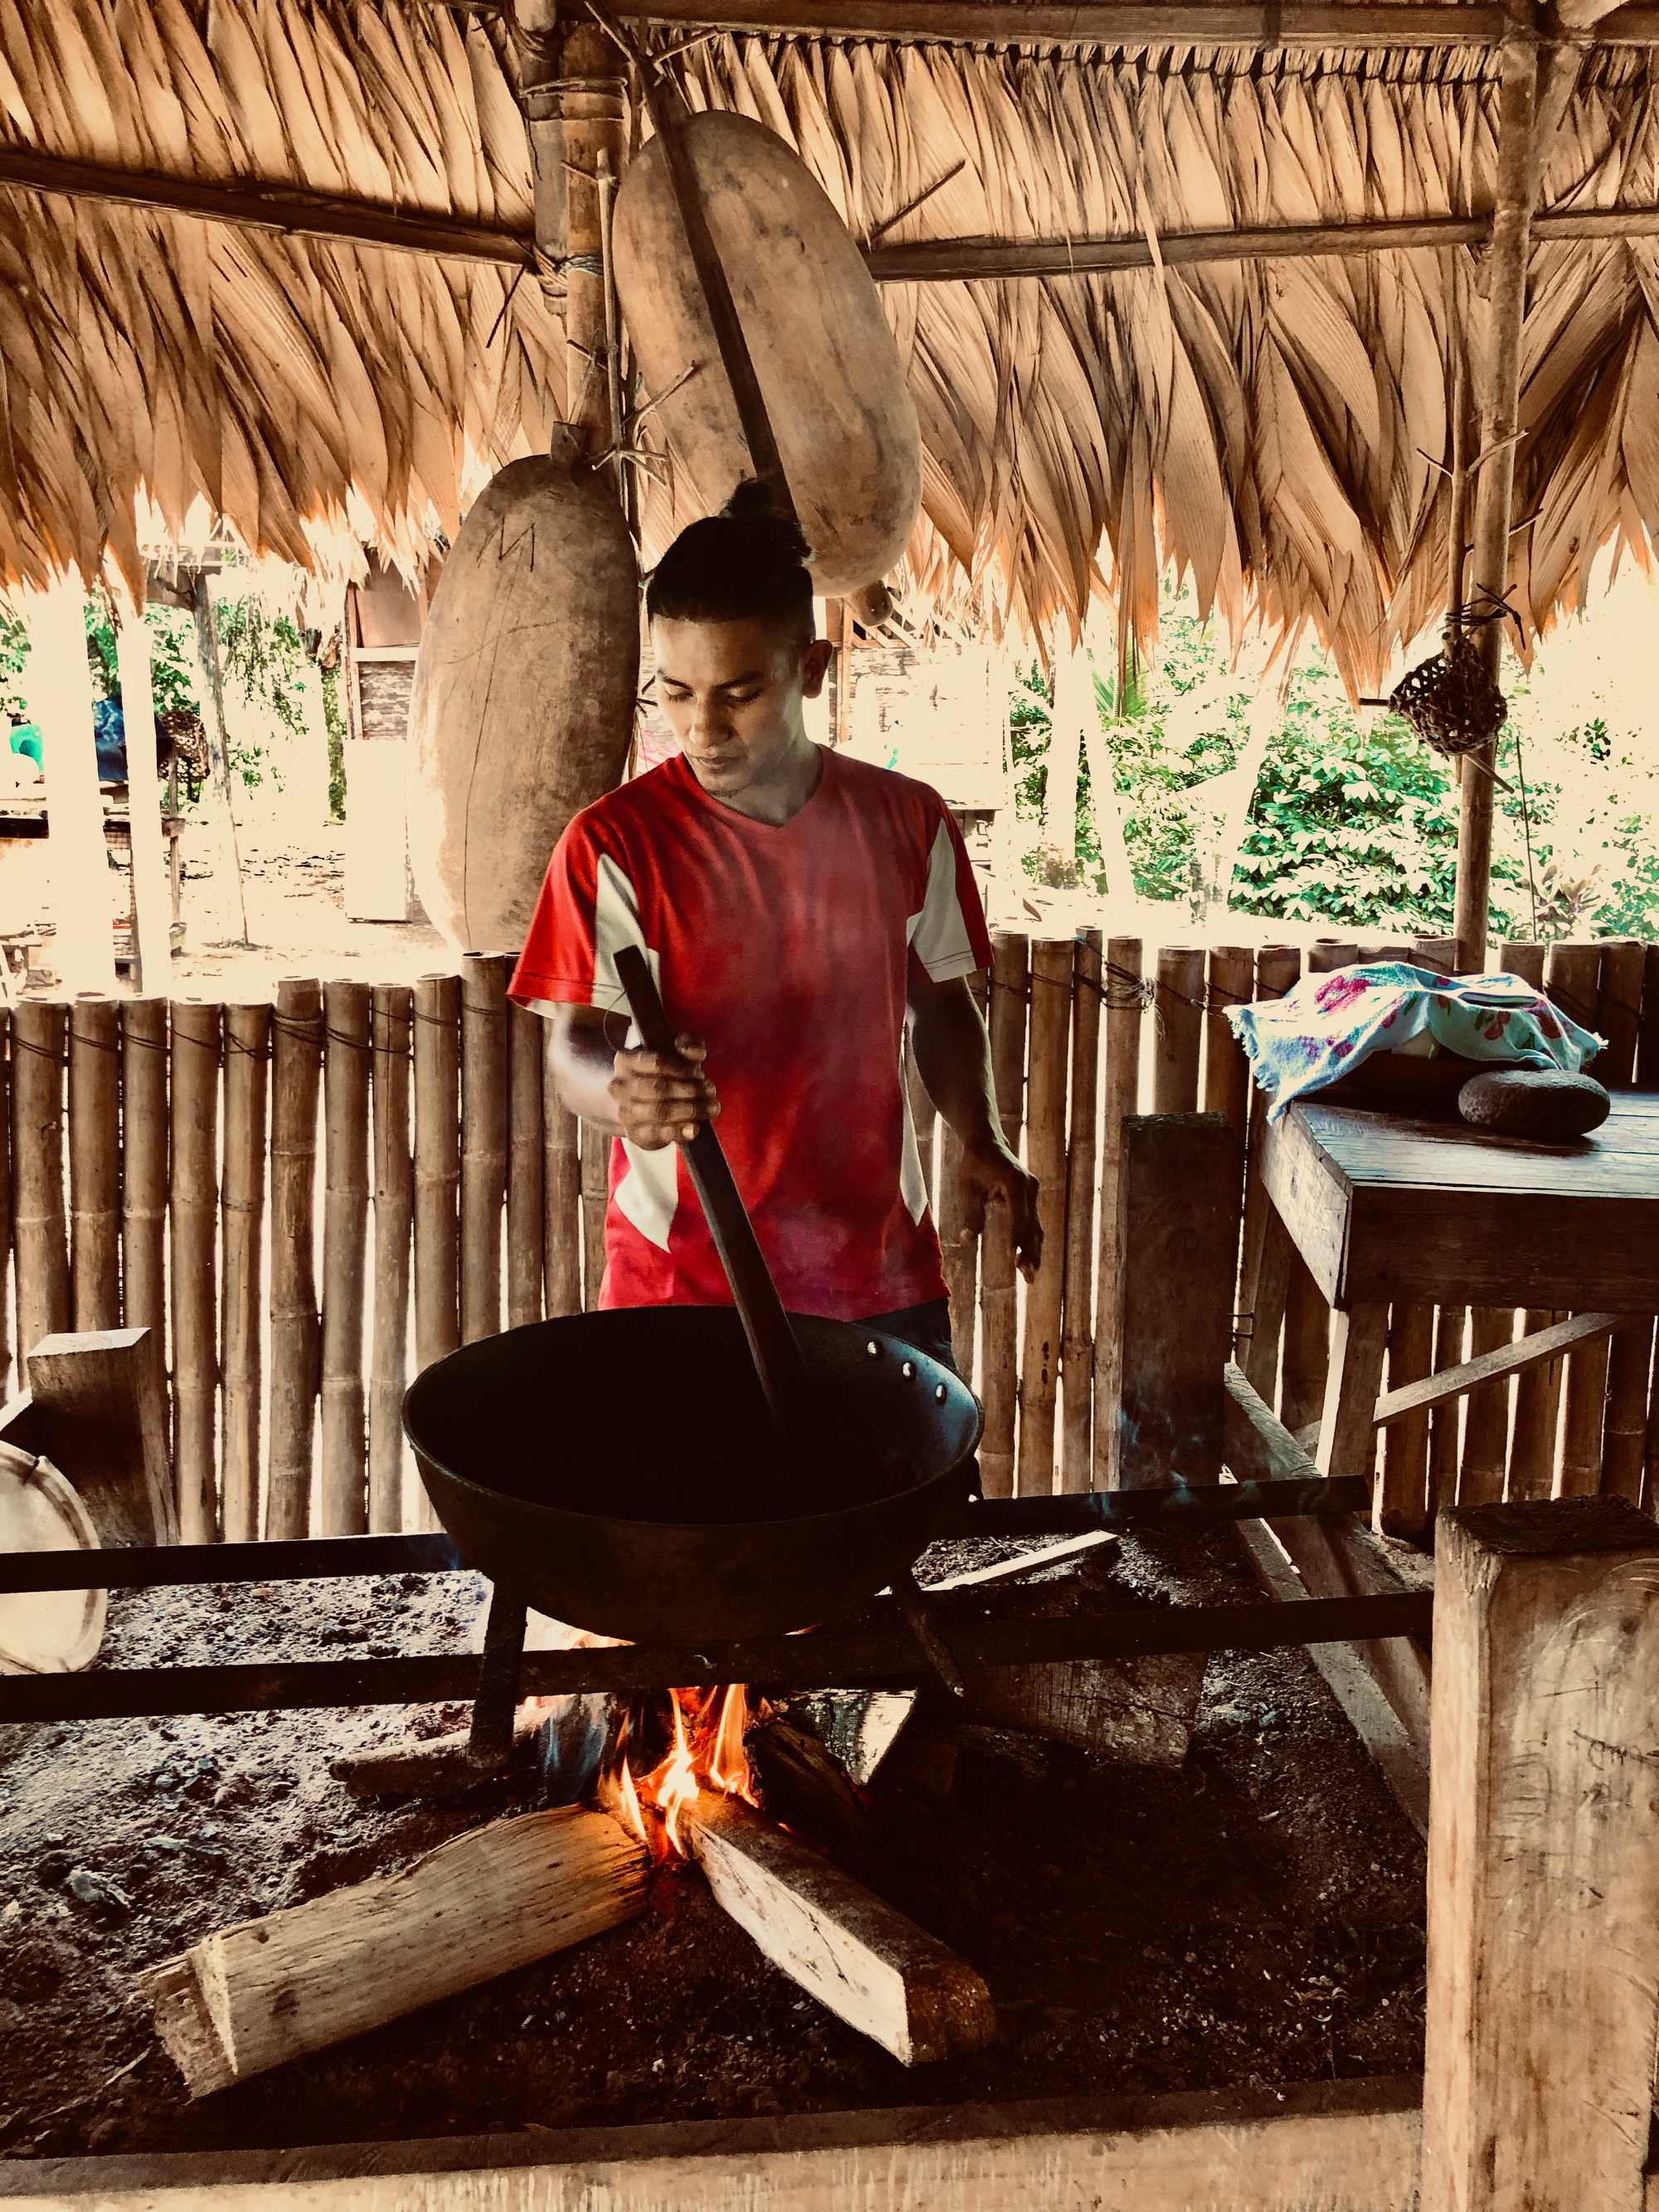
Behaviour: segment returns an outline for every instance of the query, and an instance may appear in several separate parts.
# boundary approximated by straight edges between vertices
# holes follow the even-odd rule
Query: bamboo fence
[[[0,1388],[27,1381],[21,1354],[55,1330],[147,1325],[163,1334],[171,1386],[174,1474],[181,1531],[190,1541],[430,1526],[400,1431],[407,1379],[458,1346],[501,1328],[592,1309],[602,1281],[608,1146],[556,1099],[541,1023],[507,1004],[504,960],[485,954],[410,988],[284,979],[274,1006],[144,999],[24,1002],[0,1018]],[[1123,1119],[1137,1110],[1222,1112],[1249,1133],[1234,1305],[1237,1358],[1293,1429],[1320,1417],[1330,1316],[1299,1261],[1285,1275],[1283,1340],[1255,1342],[1267,1206],[1257,1166],[1264,1108],[1224,1017],[1231,1005],[1281,995],[1301,973],[1395,951],[1447,971],[1449,939],[1390,948],[1333,939],[1310,947],[1170,946],[1000,933],[988,994],[993,1078],[1006,1130],[1038,1179],[1047,1260],[1033,1285],[1020,1280],[1006,1206],[974,1231],[957,1145],[907,1060],[907,1090],[939,1224],[957,1355],[986,1405],[981,1474],[990,1496],[1112,1485],[1121,1359],[1117,1274],[1117,1172]],[[1386,1431],[1379,1445],[1382,1494],[1393,1526],[1421,1534],[1441,1504],[1601,1492],[1659,1507],[1659,1414],[1653,1321]],[[1569,1012],[1609,1039],[1596,1072],[1611,1085],[1659,1088],[1659,946],[1611,941],[1501,949],[1505,967],[1548,986]],[[1398,1305],[1390,1317],[1387,1384],[1392,1389],[1565,1316],[1550,1310]]]

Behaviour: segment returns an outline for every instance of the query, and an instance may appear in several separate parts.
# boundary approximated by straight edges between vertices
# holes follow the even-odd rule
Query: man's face
[[[762,617],[724,623],[658,620],[652,624],[659,704],[700,784],[710,795],[730,802],[787,768],[805,738],[801,702],[821,690],[832,648],[822,640],[803,647],[796,632]]]

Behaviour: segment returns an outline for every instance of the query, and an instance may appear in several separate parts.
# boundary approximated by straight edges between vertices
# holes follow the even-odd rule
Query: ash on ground
[[[583,2125],[1295,2082],[1414,2071],[1422,2063],[1425,1851],[1304,1651],[1213,1655],[1185,1769],[1153,1774],[1021,1734],[957,1724],[936,1705],[910,1722],[911,1753],[866,1793],[875,1840],[860,1878],[967,1960],[988,1981],[1001,2027],[994,2046],[963,2059],[908,2070],[799,1990],[719,1911],[695,1869],[660,1869],[642,1920],[383,2028],[191,2104],[132,1986],[137,1974],[220,1928],[400,1867],[462,1830],[541,1802],[535,1777],[488,1783],[457,1799],[356,1801],[328,1769],[343,1753],[465,1724],[466,1708],[383,1709],[0,1729],[0,2156],[308,2144]],[[103,1664],[196,1663],[475,1648],[484,1586],[469,1575],[112,1594]],[[1227,1529],[1200,1537],[1127,1539],[1091,1557],[1108,1601],[1225,1604],[1256,1597]],[[1007,1545],[940,1547],[921,1565],[925,1582],[1007,1554]]]

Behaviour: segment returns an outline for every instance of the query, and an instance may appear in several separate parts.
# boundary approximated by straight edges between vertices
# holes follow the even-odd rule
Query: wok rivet
[[[942,1403],[945,1401],[947,1395],[946,1386],[941,1383],[936,1386],[934,1395],[936,1402]]]
[[[875,1340],[872,1339],[866,1343],[866,1352],[870,1357],[879,1357],[880,1346]]]
[[[905,1379],[910,1379],[915,1376],[916,1370],[912,1362],[906,1360],[902,1366],[902,1373]]]

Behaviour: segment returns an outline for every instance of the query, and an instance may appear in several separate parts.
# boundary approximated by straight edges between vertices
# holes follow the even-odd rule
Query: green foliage
[[[319,659],[322,697],[328,744],[330,821],[339,823],[345,820],[346,784],[343,749],[345,729],[344,717],[339,697],[338,659],[325,667]]]
[[[286,613],[273,616],[257,592],[217,600],[214,609],[223,686],[228,696],[237,690],[245,703],[268,710],[290,738],[304,736],[306,721],[297,693],[306,678],[307,661],[303,643],[291,618]],[[239,742],[233,727],[228,733],[228,759],[248,788],[258,788],[268,774],[278,792],[283,787],[273,758],[264,745]]]

